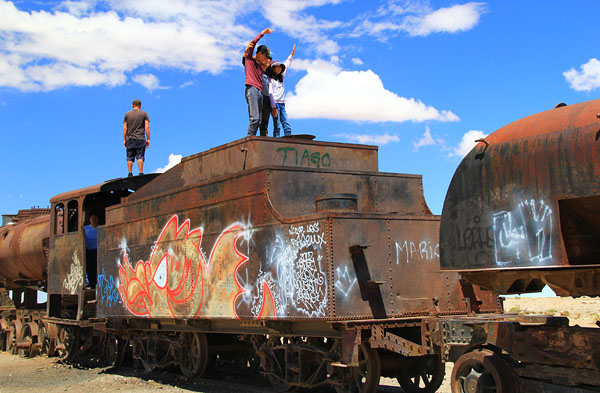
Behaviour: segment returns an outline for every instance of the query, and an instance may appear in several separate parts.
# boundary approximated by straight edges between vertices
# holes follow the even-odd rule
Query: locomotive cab
[[[90,215],[95,214],[99,220],[98,226],[104,226],[106,222],[105,212],[107,207],[120,203],[121,199],[129,195],[156,177],[157,173],[135,177],[110,180],[100,184],[57,195],[51,199],[50,236],[50,250],[48,258],[48,316],[56,318],[66,318],[79,320],[84,319],[94,314],[95,289],[90,286],[86,279],[86,268],[85,225],[89,224]]]

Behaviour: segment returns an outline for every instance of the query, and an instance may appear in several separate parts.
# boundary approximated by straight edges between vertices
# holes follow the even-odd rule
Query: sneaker
[[[128,177],[133,177],[133,175],[130,171],[127,176]]]
[[[144,175],[144,173],[142,172],[140,172],[139,175]]]

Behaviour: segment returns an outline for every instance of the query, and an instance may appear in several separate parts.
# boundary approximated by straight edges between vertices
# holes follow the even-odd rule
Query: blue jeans
[[[255,136],[259,127],[261,118],[262,104],[262,99],[263,95],[259,88],[250,85],[246,85],[245,93],[245,97],[248,104],[249,122],[247,136]]]
[[[287,114],[285,108],[285,103],[276,103],[276,107],[278,112],[278,116],[273,119],[274,126],[273,133],[273,137],[279,137],[280,132],[279,127],[279,122],[280,122],[284,131],[285,136],[291,135],[291,127],[287,120]]]

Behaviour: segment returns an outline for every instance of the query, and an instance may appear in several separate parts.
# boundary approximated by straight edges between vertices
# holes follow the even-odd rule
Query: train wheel
[[[38,341],[40,345],[40,353],[41,355],[52,356],[49,354],[50,350],[50,338],[48,334],[46,326],[42,324],[39,329],[38,334]]]
[[[115,336],[111,334],[105,334],[103,341],[103,351],[108,365],[112,367],[118,367],[122,364],[124,356],[125,348],[125,343],[121,340]]]
[[[56,349],[58,342],[58,334],[59,330],[57,325],[53,323],[43,323],[42,327],[44,328],[45,336],[44,341],[40,340],[42,347],[46,344],[43,343],[47,342],[47,351],[46,355],[49,357],[52,357],[56,355]]]
[[[27,358],[36,356],[39,352],[38,348],[34,345],[37,343],[38,333],[38,326],[35,322],[30,322],[25,324],[22,328],[17,340],[18,344],[18,348],[17,351],[20,357],[27,357]]]
[[[79,332],[76,327],[68,326],[60,326],[58,334],[58,346],[57,344],[58,356],[62,359],[72,359],[77,351],[79,339]]]
[[[282,362],[283,359],[273,359],[273,363],[271,372],[267,375],[268,379],[272,386],[275,391],[280,392],[293,392],[297,390],[296,386],[292,385],[286,381],[286,370],[285,361]]]
[[[405,368],[401,370],[397,378],[400,385],[406,393],[434,393],[441,385],[443,381],[445,373],[445,366],[441,361],[440,356],[433,356],[426,359],[426,360],[413,368]]]
[[[335,386],[336,392],[339,393],[373,393],[377,391],[381,374],[381,362],[378,351],[371,348],[362,343],[359,348],[359,363],[358,367],[354,367],[347,369],[349,373],[348,378],[343,386]]]
[[[10,325],[6,333],[5,344],[6,351],[11,354],[15,354],[16,344],[16,330],[14,325]]]
[[[17,319],[10,322],[9,330],[6,339],[6,347],[8,352],[12,354],[17,354],[17,340],[20,335],[22,327],[21,321]]]
[[[6,338],[8,333],[9,327],[9,325],[5,318],[0,318],[0,351],[5,351],[7,350],[6,345]]]
[[[181,350],[179,363],[182,374],[187,377],[192,377],[201,376],[207,368],[208,360],[208,346],[206,334],[202,333],[182,333],[180,337],[180,346]]]
[[[459,357],[454,365],[451,378],[451,385],[452,393],[514,393],[516,390],[514,376],[508,363],[499,355],[489,350],[484,349],[466,353]]]

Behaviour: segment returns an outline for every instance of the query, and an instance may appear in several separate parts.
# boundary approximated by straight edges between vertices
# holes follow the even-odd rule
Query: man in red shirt
[[[266,27],[255,39],[250,42],[246,48],[242,59],[242,63],[245,68],[245,95],[248,105],[249,119],[248,136],[255,136],[259,126],[261,117],[263,93],[262,74],[267,69],[271,56],[268,47],[264,45],[260,45],[257,49],[256,55],[253,56],[254,48],[259,40],[266,34],[272,33],[272,29]]]

